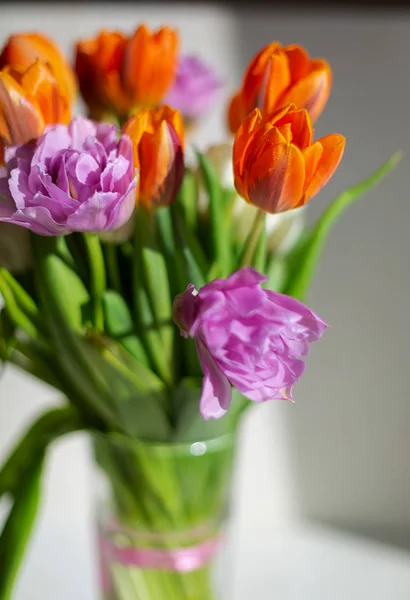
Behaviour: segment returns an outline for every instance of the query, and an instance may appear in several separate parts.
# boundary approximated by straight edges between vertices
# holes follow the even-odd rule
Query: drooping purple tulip
[[[188,120],[195,120],[202,117],[210,111],[215,101],[222,86],[222,82],[211,69],[198,58],[193,56],[187,56],[182,58],[179,64],[175,83],[165,98],[164,103],[180,111],[184,118]]]
[[[6,167],[0,170],[0,220],[22,226],[38,234],[51,236],[64,235],[74,231],[89,232],[98,232],[114,230],[125,224],[132,214],[135,203],[136,176],[134,167],[131,141],[127,136],[119,135],[116,126],[105,123],[97,123],[79,116],[66,125],[48,126],[43,134],[37,141],[6,149]]]
[[[201,413],[205,419],[218,418],[224,415],[230,406],[232,396],[231,383],[246,397],[257,402],[273,399],[292,399],[292,386],[300,379],[306,364],[299,358],[308,354],[310,343],[319,339],[327,326],[320,318],[302,303],[291,297],[261,288],[261,284],[267,278],[250,267],[245,267],[225,279],[218,279],[204,286],[197,292],[192,284],[174,300],[174,318],[183,336],[195,338],[204,377],[200,405]]]

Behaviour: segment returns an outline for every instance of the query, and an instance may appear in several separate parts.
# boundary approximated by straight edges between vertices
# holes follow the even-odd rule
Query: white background
[[[410,19],[407,14],[313,10],[305,13],[280,10],[246,12],[217,6],[104,4],[1,5],[0,41],[14,31],[39,29],[54,37],[68,53],[76,38],[92,35],[102,26],[130,30],[144,19],[152,26],[168,23],[180,28],[185,52],[197,52],[215,66],[226,82],[227,95],[235,87],[248,60],[264,44],[276,38],[283,43],[302,42],[313,56],[325,56],[333,66],[335,79],[331,99],[317,126],[318,136],[335,131],[347,136],[347,148],[342,164],[329,186],[311,203],[309,219],[316,217],[337,192],[368,174],[400,147],[408,153],[398,170],[341,219],[330,240],[311,291],[309,304],[332,326],[309,356],[307,373],[295,393],[296,404],[274,403],[256,408],[246,421],[238,469],[236,514],[241,547],[253,547],[256,552],[245,552],[246,562],[240,569],[242,595],[259,581],[259,599],[271,599],[268,589],[281,589],[278,599],[342,598],[408,598],[410,594],[410,573],[404,553],[386,554],[383,546],[372,550],[346,538],[309,529],[294,538],[281,533],[284,525],[305,516],[402,546],[410,546],[410,399],[407,391],[410,345],[408,309],[410,305],[409,176]],[[45,499],[39,524],[16,596],[17,600],[50,599],[70,599],[92,599],[93,548],[90,531],[90,468],[86,438],[74,436],[57,444],[50,456],[45,485]],[[0,381],[0,461],[21,430],[41,409],[58,401],[54,392],[9,368]],[[224,102],[201,130],[200,145],[224,139]],[[297,576],[283,580],[283,563],[292,559]],[[374,581],[371,596],[361,584]]]

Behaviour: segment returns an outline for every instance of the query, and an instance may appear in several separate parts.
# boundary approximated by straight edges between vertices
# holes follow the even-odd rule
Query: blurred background
[[[241,579],[241,589],[257,590],[258,600],[270,600],[275,594],[275,560],[314,557],[296,568],[307,585],[286,582],[281,568],[279,600],[344,598],[409,599],[410,593],[410,526],[410,398],[408,394],[410,277],[409,271],[410,175],[409,63],[410,51],[410,15],[400,3],[369,3],[273,4],[270,9],[253,2],[239,4],[171,3],[5,3],[1,4],[0,43],[15,31],[40,30],[54,38],[72,57],[74,40],[95,34],[101,27],[120,28],[129,33],[143,20],[153,27],[168,23],[180,29],[184,53],[197,53],[216,69],[225,82],[224,94],[215,110],[195,138],[200,147],[226,139],[225,114],[227,98],[238,84],[245,66],[260,47],[273,40],[304,45],[312,57],[325,56],[334,70],[334,86],[329,102],[315,129],[317,137],[336,131],[347,137],[346,153],[336,175],[309,207],[309,220],[314,220],[338,192],[368,175],[399,148],[406,154],[398,169],[343,217],[332,234],[309,295],[308,304],[331,325],[320,344],[313,347],[305,377],[295,390],[295,404],[271,403],[251,410],[244,424],[236,480],[235,545],[244,548],[248,580]],[[91,526],[90,465],[87,440],[78,434],[58,443],[53,449],[48,464],[44,508],[16,596],[18,600],[53,599],[58,588],[60,599],[94,600]],[[0,379],[0,463],[20,432],[41,409],[61,401],[53,391],[8,367]],[[286,537],[283,530],[309,531],[301,549],[298,539]],[[326,559],[334,552],[334,571],[326,571]],[[376,582],[374,589],[361,584],[363,577]],[[345,562],[347,547],[353,547],[351,563]],[[377,583],[381,570],[385,569],[387,579]],[[367,551],[370,562],[362,563]]]

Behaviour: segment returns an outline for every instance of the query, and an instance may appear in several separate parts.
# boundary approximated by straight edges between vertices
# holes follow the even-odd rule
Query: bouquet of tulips
[[[105,599],[210,600],[214,595],[210,564],[225,512],[237,428],[244,411],[254,403],[274,399],[292,400],[292,387],[302,376],[310,343],[320,338],[327,325],[302,303],[327,236],[338,216],[397,164],[397,154],[369,178],[336,198],[312,227],[304,224],[305,206],[332,177],[344,153],[345,137],[334,133],[314,141],[313,125],[328,101],[332,75],[326,60],[310,58],[302,47],[269,43],[250,62],[239,88],[227,107],[227,143],[199,152],[190,141],[190,132],[211,109],[223,85],[215,73],[197,57],[180,56],[178,33],[167,26],[153,33],[143,24],[131,36],[107,30],[77,44],[74,70],[54,43],[38,32],[12,35],[0,55],[0,291],[4,302],[0,314],[0,357],[57,389],[65,404],[40,416],[18,443],[0,470],[0,494],[10,497],[10,509],[0,537],[0,599],[11,599],[13,585],[38,510],[44,461],[49,445],[60,436],[82,429],[91,432],[96,461],[110,491],[99,533]],[[88,116],[71,117],[78,87],[88,109]]]

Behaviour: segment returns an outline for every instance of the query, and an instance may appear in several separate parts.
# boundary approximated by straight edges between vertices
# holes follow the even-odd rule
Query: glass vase
[[[235,434],[226,434],[212,440],[178,444],[158,444],[142,442],[117,435],[99,435],[93,440],[97,465],[97,524],[101,582],[101,597],[105,600],[221,600],[227,598],[221,587],[223,583],[217,576],[219,556],[223,547],[235,446]]]

